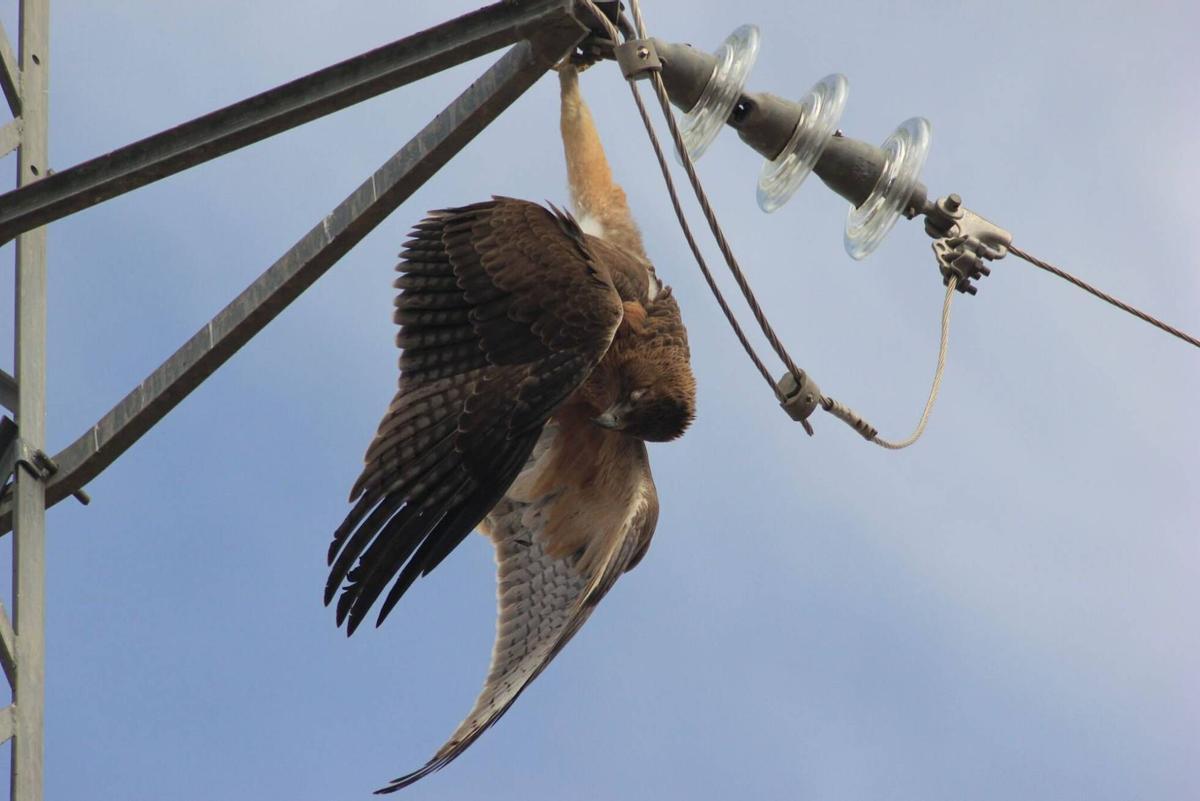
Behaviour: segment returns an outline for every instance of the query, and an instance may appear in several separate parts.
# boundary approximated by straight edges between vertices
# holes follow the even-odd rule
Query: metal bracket
[[[17,470],[22,468],[30,475],[46,483],[59,469],[58,464],[49,456],[39,449],[32,448],[19,436],[18,427],[10,418],[6,417],[0,419],[0,499],[8,494],[10,486],[7,481]],[[71,493],[82,505],[89,505],[91,498],[81,488]]]
[[[781,406],[793,420],[800,422],[810,437],[815,433],[808,419],[820,403],[822,396],[821,390],[807,374],[802,371],[798,377],[789,372],[778,381],[776,387]]]
[[[0,495],[2,495],[4,487],[15,468],[16,462],[20,453],[21,441],[17,434],[17,426],[11,418],[6,416],[0,419]]]
[[[992,272],[982,260],[998,260],[1007,255],[1012,239],[1011,233],[961,205],[961,198],[956,194],[951,194],[926,207],[925,231],[935,239],[932,247],[945,285],[953,275],[958,279],[957,290],[974,296],[978,289],[971,282],[987,276]]]
[[[658,72],[662,70],[662,63],[652,39],[636,39],[620,44],[613,50],[618,64],[626,80],[635,80],[647,78],[651,72]]]
[[[15,413],[18,412],[18,384],[15,378],[0,368],[0,405]]]
[[[31,448],[16,432],[13,425],[13,434],[8,444],[8,449],[0,458],[0,486],[21,467],[30,475],[41,481],[47,481],[58,469],[57,463],[41,450]]]
[[[569,57],[572,64],[582,70],[602,60],[611,60],[615,58],[614,51],[621,41],[611,39],[608,27],[580,0],[576,0],[576,8],[575,13],[580,22],[589,28],[590,34],[576,45],[575,52]],[[621,12],[622,4],[617,0],[595,0],[594,5],[608,21],[628,38],[634,37],[632,26]]]

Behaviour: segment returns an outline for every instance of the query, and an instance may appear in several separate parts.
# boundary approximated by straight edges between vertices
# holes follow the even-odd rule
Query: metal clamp
[[[974,296],[978,289],[971,282],[987,276],[992,272],[982,260],[998,260],[1007,255],[1012,239],[1011,233],[962,206],[962,199],[956,194],[951,194],[929,205],[925,212],[925,230],[935,240],[932,246],[943,278],[943,284],[947,284],[952,276],[958,279],[957,290]]]
[[[41,481],[45,482],[58,471],[58,465],[52,458],[39,449],[32,448],[20,437],[14,422],[5,416],[0,422],[0,498],[10,489],[6,485],[9,477],[19,469],[23,469],[30,475]],[[81,489],[71,493],[82,505],[90,504],[90,496]]]
[[[30,475],[41,481],[46,481],[57,471],[58,466],[50,457],[40,450],[32,448],[18,435],[14,434],[9,442],[7,451],[0,456],[0,482],[5,481],[19,469],[23,469]]]
[[[626,80],[635,80],[647,78],[651,72],[660,72],[662,68],[662,62],[652,39],[635,39],[620,44],[614,50],[616,60]]]
[[[781,406],[792,419],[801,423],[807,433],[811,436],[815,433],[808,419],[821,401],[822,394],[818,386],[804,371],[798,377],[789,372],[778,381],[776,387]]]

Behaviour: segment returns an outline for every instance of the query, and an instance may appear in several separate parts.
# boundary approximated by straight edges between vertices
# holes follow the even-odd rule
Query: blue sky
[[[651,448],[663,509],[652,551],[505,719],[451,767],[405,791],[410,798],[1025,799],[1180,799],[1200,797],[1200,525],[1200,439],[1192,418],[1200,388],[1200,353],[1010,257],[997,265],[977,297],[957,301],[944,389],[924,440],[898,455],[870,446],[826,416],[811,440],[776,407],[721,318],[685,248],[627,93],[611,64],[586,74],[583,87],[661,275],[675,287],[690,329],[700,390],[698,422],[681,442]],[[93,505],[60,504],[48,517],[47,799],[354,799],[424,762],[470,707],[487,666],[495,618],[491,547],[475,536],[406,597],[384,627],[345,638],[321,603],[326,545],[395,379],[390,279],[403,234],[426,210],[502,194],[564,202],[555,80],[543,81],[89,488]],[[849,76],[846,134],[879,143],[907,116],[927,116],[935,133],[923,181],[1012,230],[1019,245],[1194,333],[1200,326],[1197,182],[1197,12],[1191,3],[961,3],[937,13],[925,3],[709,3],[643,1],[652,34],[711,48],[744,21],[759,24],[764,40],[749,86],[797,98],[830,71]],[[56,223],[50,230],[49,438],[52,452],[71,442],[392,153],[490,62],[484,58]],[[59,169],[472,8],[473,2],[54,2],[51,163]],[[846,204],[812,178],[781,212],[763,216],[753,200],[760,159],[726,131],[699,164],[726,231],[790,351],[827,391],[857,408],[893,439],[908,435],[929,389],[942,295],[926,236],[903,220],[869,260],[853,263],[841,249]],[[0,309],[12,309],[11,281],[2,281]]]

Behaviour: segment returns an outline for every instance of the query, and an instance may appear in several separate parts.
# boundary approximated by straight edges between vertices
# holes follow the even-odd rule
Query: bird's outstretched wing
[[[330,573],[324,598],[328,604],[341,586],[336,617],[352,634],[393,577],[395,582],[379,610],[380,623],[415,579],[433,569],[492,509],[524,466],[547,419],[589,374],[607,350],[624,311],[607,271],[592,259],[577,225],[568,215],[520,200],[497,198],[487,202],[432,213],[416,227],[398,265],[396,312],[401,373],[399,388],[365,457],[366,465],[350,496],[356,505],[335,533],[329,551]]]
[[[392,782],[376,792],[390,794],[442,768],[466,750],[483,732],[499,719],[587,620],[596,604],[624,571],[632,567],[644,555],[658,518],[658,502],[644,443],[615,432],[589,431],[592,446],[601,439],[599,447],[578,448],[584,443],[563,434],[554,422],[546,430],[510,493],[494,508],[485,525],[495,545],[498,568],[498,618],[496,639],[487,680],[471,712],[425,766]],[[612,478],[600,489],[572,486],[571,469],[599,468],[601,459]],[[564,545],[574,548],[576,543],[584,543],[568,553],[557,555]],[[563,471],[564,456],[575,463]]]

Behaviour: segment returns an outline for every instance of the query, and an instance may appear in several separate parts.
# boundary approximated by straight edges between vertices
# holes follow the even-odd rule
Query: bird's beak
[[[620,404],[615,404],[593,419],[593,422],[600,427],[607,429],[614,430],[623,428],[624,423],[623,417],[628,408]]]
[[[619,421],[611,409],[593,419],[594,424],[606,429],[617,429],[620,425]]]

